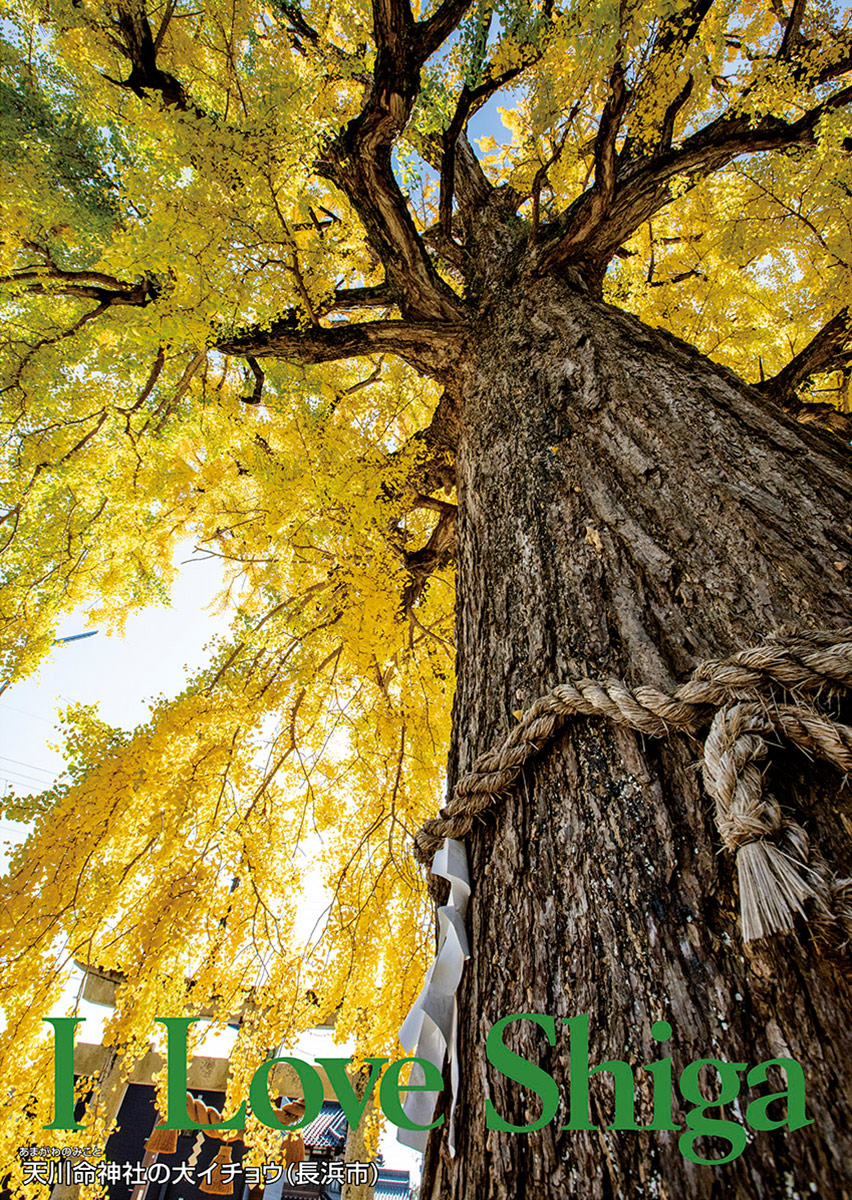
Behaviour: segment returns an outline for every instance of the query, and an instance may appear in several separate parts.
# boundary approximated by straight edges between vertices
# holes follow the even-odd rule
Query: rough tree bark
[[[803,935],[744,947],[738,928],[734,871],[720,844],[696,768],[700,746],[677,736],[658,744],[599,719],[578,719],[467,840],[473,887],[468,923],[472,954],[460,990],[461,1087],[455,1159],[447,1155],[446,1126],[433,1135],[425,1162],[423,1197],[490,1200],[509,1198],[852,1196],[852,1137],[850,976]],[[669,689],[701,658],[729,654],[784,626],[837,628],[850,623],[852,465],[841,441],[795,423],[740,380],[675,339],[550,279],[485,298],[462,372],[458,456],[458,673],[450,783],[513,725],[512,713],[571,674],[616,675]],[[486,1063],[485,1035],[499,1017],[524,1012],[591,1016],[591,1062],[620,1057],[637,1066],[672,1053],[675,1072],[705,1056],[754,1063],[789,1055],[804,1066],[811,1125],[797,1132],[756,1133],[737,1160],[720,1168],[692,1164],[679,1153],[677,1132],[612,1132],[611,1076],[591,1081],[593,1132],[559,1132],[567,1119],[568,1031],[554,1049],[529,1021],[507,1043],[556,1078],[563,1098],[555,1123],[532,1135],[486,1131],[485,1097],[513,1124],[536,1120],[541,1103]],[[787,749],[771,783],[840,875],[852,865],[850,794],[839,780]],[[637,1070],[637,1122],[651,1123],[649,1077]],[[650,1025],[663,1017],[675,1031],[665,1049],[651,1039]]]

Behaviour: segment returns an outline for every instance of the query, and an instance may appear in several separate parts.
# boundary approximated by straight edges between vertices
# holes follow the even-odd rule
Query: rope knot
[[[784,740],[852,775],[852,729],[819,712],[802,698],[808,695],[833,697],[852,687],[852,628],[840,630],[773,634],[761,645],[742,650],[724,660],[707,660],[670,696],[648,685],[630,689],[621,679],[596,680],[584,676],[558,684],[550,693],[535,700],[501,744],[476,758],[473,770],[461,778],[441,815],[424,823],[415,840],[417,858],[428,864],[445,838],[459,838],[514,785],[526,762],[545,749],[572,716],[601,716],[649,736],[664,737],[675,731],[694,732],[710,724],[704,744],[702,770],[704,785],[715,804],[717,826],[724,848],[736,854],[744,941],[792,931],[796,915],[806,917],[806,905],[823,925],[834,920],[848,926],[847,940],[852,939],[852,884],[845,880],[838,884],[825,866],[811,860],[806,832],[784,815],[777,800],[764,787],[764,775],[771,748]]]

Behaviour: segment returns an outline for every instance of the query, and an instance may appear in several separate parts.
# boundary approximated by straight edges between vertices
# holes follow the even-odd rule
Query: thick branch
[[[385,283],[379,285],[341,289],[336,289],[329,303],[322,308],[322,312],[340,311],[372,307],[385,308],[392,306],[394,301],[390,287]]]
[[[826,323],[808,344],[774,377],[754,385],[777,401],[783,407],[789,409],[797,405],[796,392],[801,385],[815,375],[852,366],[852,326],[849,307],[845,307]]]
[[[794,0],[790,16],[785,28],[778,56],[783,59],[790,56],[801,41],[800,29],[806,6],[808,0]]]
[[[468,120],[478,112],[496,92],[520,75],[541,53],[536,52],[519,63],[495,76],[486,71],[486,78],[476,87],[470,89],[466,83],[462,88],[451,123],[442,140],[439,216],[439,224],[444,237],[451,237],[452,206],[456,185],[455,177],[457,160],[465,156],[462,169],[468,172],[468,182],[472,182],[477,191],[480,202],[485,202],[493,190],[484,175],[464,133]],[[471,177],[473,166],[468,157],[473,157],[479,175]]]
[[[159,91],[165,103],[182,111],[188,110],[190,106],[188,97],[182,85],[174,76],[160,68],[157,63],[157,56],[161,35],[155,40],[143,0],[126,0],[115,7],[112,25],[115,32],[110,39],[115,48],[131,62],[131,71],[129,77],[122,81],[109,80],[133,91],[137,96],[142,96],[145,90]]]
[[[461,207],[473,209],[486,204],[494,189],[484,172],[464,130],[462,130],[457,138],[455,152],[455,191]]]
[[[619,164],[610,203],[602,205],[597,183],[568,209],[529,255],[529,270],[539,274],[581,262],[600,277],[621,244],[672,198],[670,183],[677,176],[687,179],[690,188],[742,154],[816,145],[816,127],[828,112],[852,104],[852,86],[847,86],[811,109],[795,122],[769,115],[754,123],[746,115],[725,114],[685,140],[679,148],[660,155]]]
[[[464,221],[468,220],[472,214],[487,203],[494,190],[483,169],[463,129],[459,134],[456,145],[454,184],[455,195]],[[441,173],[443,158],[443,135],[422,136],[415,131],[408,130],[406,134],[426,162],[437,172]],[[440,229],[437,224],[429,232],[433,239]]]
[[[374,0],[374,33],[377,51],[372,89],[359,116],[329,145],[318,169],[345,192],[358,213],[369,240],[383,264],[404,316],[432,321],[456,321],[463,311],[460,302],[438,275],[417,232],[412,216],[392,172],[391,147],[410,117],[420,86],[420,70],[425,60],[454,28],[468,6],[466,0],[448,0],[427,22],[415,25],[408,0]]]
[[[417,26],[417,37],[418,41],[417,52],[420,65],[424,64],[429,57],[437,50],[456,28],[472,4],[473,0],[443,0],[432,17]]]
[[[456,143],[468,118],[472,102],[472,93],[465,83],[458,101],[455,112],[448,129],[443,135],[440,172],[439,229],[443,239],[452,239],[452,211],[455,183],[454,177],[455,167]]]
[[[852,53],[846,53],[834,61],[820,68],[817,78],[819,83],[823,83],[830,82],[841,77],[852,69]],[[846,46],[852,46],[852,38],[847,33],[846,38]]]
[[[403,608],[406,613],[410,612],[422,594],[431,575],[445,566],[451,561],[455,552],[456,506],[447,504],[444,508],[434,529],[425,545],[418,550],[404,553],[404,563],[411,576],[411,582],[403,591]]]
[[[451,509],[455,512],[456,506],[434,497],[434,493],[439,491],[450,492],[455,485],[455,458],[459,429],[459,404],[450,392],[444,392],[427,427],[418,431],[398,450],[391,455],[391,460],[404,461],[410,466],[410,451],[415,448],[415,469],[407,471],[405,479],[391,487],[383,488],[388,499],[398,498],[404,495],[408,497],[412,507],[428,507],[442,515]]]
[[[22,270],[0,277],[0,287],[12,287],[16,293],[62,296],[84,299],[92,299],[105,306],[118,305],[145,306],[156,296],[156,288],[150,280],[135,284],[127,284],[105,273],[84,271],[78,272],[64,271],[52,266],[48,269]]]
[[[296,316],[273,323],[270,328],[247,331],[221,341],[214,347],[223,353],[248,358],[277,358],[308,365],[385,352],[394,353],[427,375],[440,379],[450,376],[457,365],[464,338],[463,326],[437,323],[384,320],[355,323],[338,323],[329,328],[318,326],[300,328]]]
[[[362,111],[330,145],[318,167],[319,173],[335,182],[347,194],[362,221],[369,241],[385,266],[396,299],[404,315],[429,320],[455,321],[460,317],[463,309],[451,289],[440,279],[418,235],[405,199],[394,178],[391,163],[391,145],[408,120],[419,89],[421,65],[452,30],[472,0],[447,0],[427,22],[415,23],[408,0],[374,0],[373,11],[377,55],[373,79],[363,79],[372,86]],[[129,79],[112,81],[141,95],[148,90],[160,91],[166,103],[185,111],[191,105],[181,82],[157,66],[157,48],[143,0],[119,0],[108,35],[114,47],[132,64]],[[315,46],[321,44],[317,32],[305,21],[297,4],[289,3],[283,14],[300,37]]]
[[[615,194],[616,184],[616,141],[621,121],[629,96],[624,83],[624,72],[621,64],[617,64],[613,70],[610,83],[611,95],[604,108],[594,146],[595,179],[585,220],[575,235],[581,240],[585,237],[587,230],[594,228],[608,208]]]
[[[414,496],[412,503],[413,507],[418,508],[424,508],[436,512],[441,515],[449,514],[456,515],[457,511],[457,505],[433,496],[419,493]]]

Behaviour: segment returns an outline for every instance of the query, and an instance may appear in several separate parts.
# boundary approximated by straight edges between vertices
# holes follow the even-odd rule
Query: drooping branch
[[[10,383],[3,389],[4,391],[20,387],[20,381],[25,368],[40,350],[47,346],[55,345],[64,340],[73,338],[85,326],[91,322],[96,320],[106,312],[110,306],[108,301],[100,301],[91,309],[86,312],[69,327],[56,334],[42,337],[29,347],[17,364]]]

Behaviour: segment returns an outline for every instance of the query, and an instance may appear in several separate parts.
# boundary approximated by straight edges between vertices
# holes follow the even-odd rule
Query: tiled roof
[[[347,1123],[345,1115],[342,1109],[339,1105],[326,1102],[316,1119],[307,1126],[302,1132],[303,1137],[306,1147],[315,1148],[323,1148],[328,1147],[336,1149],[342,1148],[345,1144],[347,1129]]]
[[[380,1168],[379,1176],[375,1186],[374,1193],[375,1200],[407,1200],[410,1194],[410,1179],[408,1171],[399,1171],[386,1168]]]

